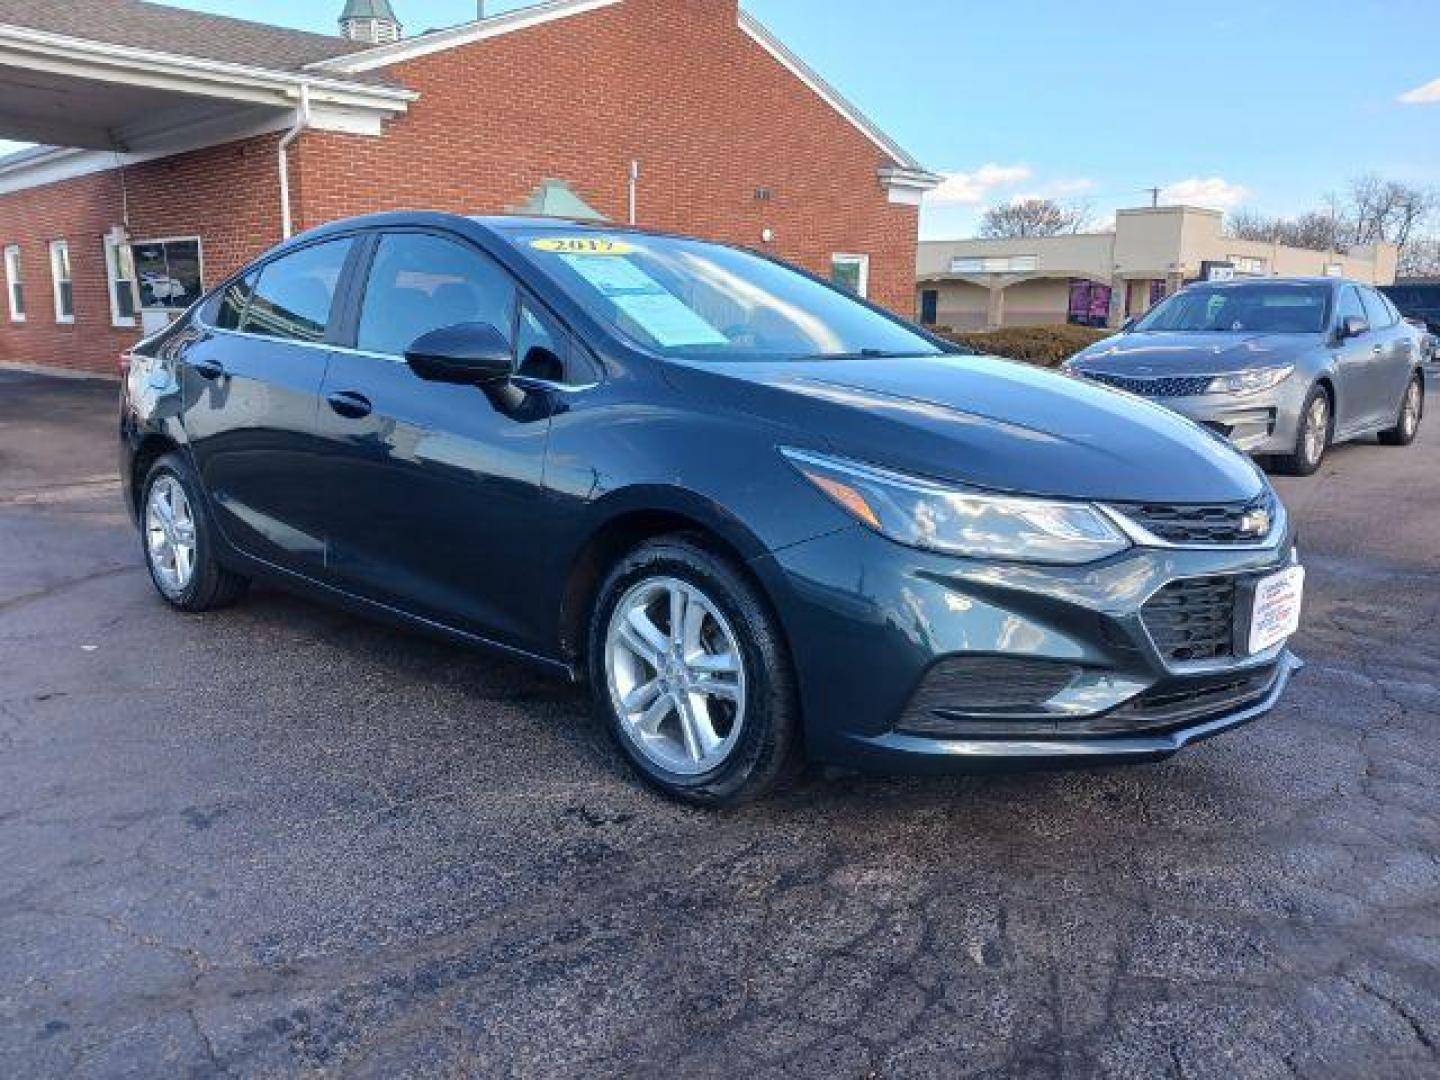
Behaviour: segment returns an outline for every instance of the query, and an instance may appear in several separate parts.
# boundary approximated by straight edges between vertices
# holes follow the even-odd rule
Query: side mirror
[[[1125,320],[1120,327],[1120,331],[1123,333],[1132,331],[1139,320],[1135,317],[1130,317]]]
[[[411,344],[404,355],[407,363],[420,378],[430,381],[475,385],[483,385],[506,381],[513,375],[514,358],[513,349],[497,328],[487,323],[463,323],[427,332]]]
[[[1370,328],[1367,319],[1355,316],[1349,316],[1343,320],[1339,330],[1339,336],[1341,340],[1345,340],[1361,336],[1368,332]]]

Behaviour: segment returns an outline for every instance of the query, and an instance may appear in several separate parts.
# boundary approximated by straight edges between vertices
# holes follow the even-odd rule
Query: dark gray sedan
[[[1376,433],[1388,445],[1407,445],[1414,440],[1423,412],[1425,388],[1423,335],[1401,317],[1392,303],[1374,288],[1342,278],[1253,280],[1196,284],[1179,291],[1117,336],[1084,349],[1065,366],[1071,373],[1152,399],[1216,431],[1249,454],[1271,457],[1278,470],[1298,475],[1314,473],[1330,444]]]

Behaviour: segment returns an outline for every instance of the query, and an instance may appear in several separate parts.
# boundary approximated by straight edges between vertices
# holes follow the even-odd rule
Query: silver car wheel
[[[195,570],[196,530],[192,507],[182,486],[172,475],[162,475],[151,485],[147,499],[145,514],[146,548],[150,565],[157,582],[168,595],[175,596],[183,593],[190,583]]]
[[[1322,457],[1328,441],[1329,415],[1329,400],[1323,393],[1319,393],[1313,399],[1306,413],[1303,444],[1307,462],[1312,465],[1318,463]]]
[[[724,763],[738,742],[746,712],[746,672],[737,637],[716,604],[697,587],[669,576],[646,579],[627,591],[616,606],[606,630],[605,666],[611,703],[627,741],[647,760],[670,773],[693,776],[710,772]]]
[[[1420,381],[1412,379],[1408,386],[1402,404],[1400,420],[1400,431],[1407,440],[1413,437],[1418,427],[1421,413],[1422,393]]]

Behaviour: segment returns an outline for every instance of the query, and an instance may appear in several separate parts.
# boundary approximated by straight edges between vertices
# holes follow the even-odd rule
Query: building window
[[[836,254],[832,256],[831,282],[863,298],[868,295],[869,255]]]
[[[1036,271],[1038,264],[1038,255],[1018,255],[1014,256],[955,257],[951,260],[951,273],[962,274],[986,274],[1031,273]]]
[[[1085,279],[1072,279],[1070,285],[1070,297],[1067,316],[1067,321],[1072,324],[1096,327],[1103,327],[1107,324],[1112,300],[1112,290],[1110,286],[1089,281]]]
[[[133,272],[138,275],[140,300],[142,309],[165,311],[182,311],[198,300],[203,292],[203,261],[200,238],[188,237],[137,242],[133,247]]]
[[[25,322],[25,310],[23,280],[20,257],[20,249],[18,245],[10,245],[4,248],[4,264],[9,314],[12,322]]]
[[[50,257],[55,316],[57,323],[70,324],[75,321],[73,297],[73,287],[68,242],[64,240],[55,240],[50,243]]]
[[[127,328],[136,326],[136,299],[134,259],[130,246],[111,236],[106,236],[103,241],[108,284],[109,301],[113,326]]]

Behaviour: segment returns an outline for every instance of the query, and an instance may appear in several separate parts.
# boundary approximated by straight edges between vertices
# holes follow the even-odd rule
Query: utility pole
[[[1151,195],[1151,208],[1158,208],[1158,203],[1162,188],[1158,187],[1153,187],[1146,189]]]

